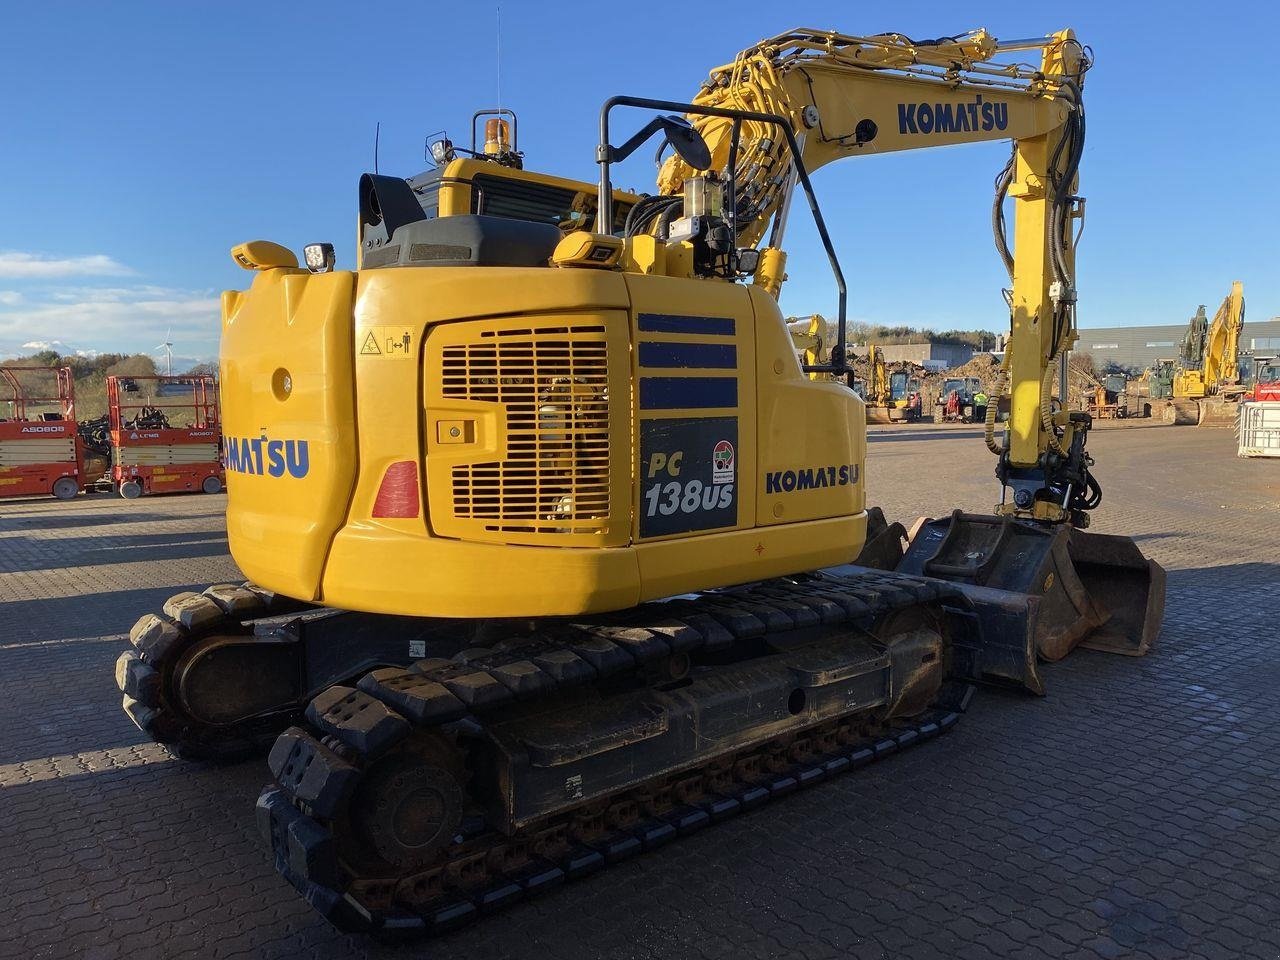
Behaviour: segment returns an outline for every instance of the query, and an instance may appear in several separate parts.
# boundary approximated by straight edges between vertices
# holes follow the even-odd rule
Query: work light
[[[308,270],[313,273],[327,273],[333,269],[336,261],[335,249],[332,243],[312,243],[304,246],[304,261]]]

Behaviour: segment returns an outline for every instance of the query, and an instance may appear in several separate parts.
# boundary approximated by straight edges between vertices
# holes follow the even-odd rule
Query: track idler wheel
[[[419,735],[370,765],[353,796],[350,811],[350,822],[359,851],[353,851],[361,860],[363,851],[373,851],[379,860],[400,872],[413,871],[429,865],[454,838],[462,821],[464,809],[464,791],[461,781],[461,764],[446,742],[437,737]]]
[[[166,601],[161,613],[141,616],[130,632],[131,648],[120,655],[115,666],[116,682],[123,695],[123,710],[140,729],[184,758],[229,763],[264,751],[300,709],[278,681],[274,683],[262,672],[235,672],[230,651],[244,646],[245,637],[253,633],[249,620],[295,612],[308,606],[249,585],[222,584],[209,587],[202,593],[181,593]],[[201,682],[217,657],[230,669],[220,670],[227,681],[217,686]]]

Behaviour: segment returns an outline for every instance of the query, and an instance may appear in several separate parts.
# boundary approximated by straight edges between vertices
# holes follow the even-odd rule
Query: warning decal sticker
[[[412,328],[401,326],[380,325],[371,327],[361,343],[359,354],[363,356],[376,356],[388,359],[412,359],[416,357],[416,336]]]

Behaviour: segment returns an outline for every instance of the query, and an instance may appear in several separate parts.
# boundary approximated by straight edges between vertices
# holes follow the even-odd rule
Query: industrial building
[[[1075,349],[1078,353],[1091,355],[1096,368],[1101,371],[1118,367],[1136,370],[1145,369],[1158,359],[1176,357],[1187,330],[1187,323],[1147,326],[1082,328]],[[1280,351],[1280,317],[1269,320],[1245,323],[1240,342],[1241,353],[1252,353],[1274,355]]]
[[[892,364],[905,361],[918,365],[940,370],[962,365],[970,360],[977,349],[971,345],[953,342],[920,342],[900,344],[877,343],[886,363]],[[861,344],[851,348],[855,356],[867,356],[867,344]]]
[[[1121,368],[1133,372],[1142,371],[1159,359],[1176,357],[1187,331],[1187,322],[1166,325],[1082,328],[1075,349],[1077,353],[1092,355],[1096,370],[1107,371]],[[963,365],[978,351],[971,345],[951,342],[919,342],[900,344],[878,344],[888,364],[905,361],[935,369],[948,369]],[[1262,321],[1245,322],[1240,342],[1241,355],[1280,356],[1280,317]],[[855,355],[866,356],[867,347],[864,343],[850,348]]]

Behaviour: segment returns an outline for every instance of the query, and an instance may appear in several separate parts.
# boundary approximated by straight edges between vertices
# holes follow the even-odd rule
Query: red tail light
[[[413,461],[401,461],[391,464],[386,470],[379,489],[372,512],[373,518],[415,518],[419,516],[421,501],[418,478],[418,464]]]

